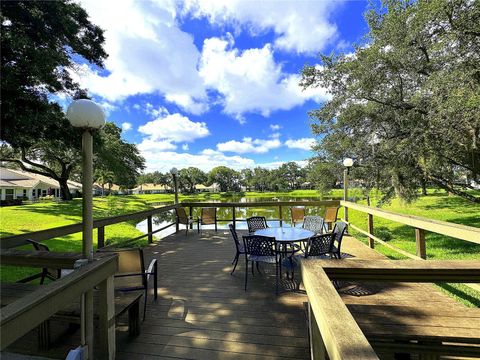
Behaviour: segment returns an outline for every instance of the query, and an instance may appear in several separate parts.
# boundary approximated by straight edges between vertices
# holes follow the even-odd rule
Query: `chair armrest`
[[[150,276],[151,275],[155,275],[157,272],[157,259],[153,259],[149,265],[145,273],[147,276],[147,281],[149,280]]]

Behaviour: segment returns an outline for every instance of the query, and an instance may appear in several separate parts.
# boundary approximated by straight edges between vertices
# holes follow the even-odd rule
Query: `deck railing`
[[[109,359],[115,359],[115,311],[113,277],[117,267],[117,255],[110,255],[93,261],[73,271],[68,275],[56,281],[44,286],[40,286],[31,292],[2,308],[0,326],[0,347],[2,351],[19,338],[39,326],[39,337],[46,337],[43,341],[49,343],[48,319],[56,313],[67,307],[77,300],[81,299],[81,341],[86,358],[92,358],[93,351],[92,346],[95,341],[98,345],[98,358]],[[36,253],[14,250],[3,250],[0,258],[2,264],[7,265],[42,267],[47,263],[50,268],[63,269],[74,269],[75,261],[82,255],[55,253],[42,252]],[[89,301],[86,295],[99,285],[99,320],[99,337],[93,340],[93,313],[88,313],[89,306],[85,306],[85,301]]]
[[[428,231],[465,241],[480,244],[480,228],[473,227],[442,221],[425,218],[417,216],[401,214],[381,209],[346,201],[339,202],[344,208],[346,214],[348,214],[348,209],[356,210],[368,214],[367,226],[369,231],[364,230],[348,221],[346,221],[349,227],[368,237],[369,239],[369,247],[375,249],[375,241],[388,248],[397,252],[408,258],[415,260],[427,260],[425,232]],[[374,235],[374,216],[389,220],[415,228],[416,251],[416,255],[394,246]],[[471,288],[480,291],[480,284],[467,284]],[[344,219],[349,218],[346,215]]]
[[[204,202],[181,202],[181,206],[189,208],[190,216],[193,216],[193,209],[203,207],[232,208],[232,218],[226,219],[216,219],[219,221],[226,221],[231,222],[235,228],[237,222],[245,222],[246,218],[236,218],[236,209],[240,208],[259,207],[263,208],[274,207],[278,209],[279,218],[267,219],[269,221],[278,221],[281,227],[285,221],[289,221],[290,219],[283,217],[283,208],[298,206],[313,207],[324,207],[329,206],[336,207],[340,206],[340,200],[326,200],[324,201],[280,201],[258,202]]]
[[[406,282],[433,282],[437,281],[456,282],[480,282],[480,261],[439,261],[423,262],[408,260],[352,260],[340,261],[318,260],[303,260],[302,265],[302,276],[309,302],[309,328],[311,351],[311,358],[315,360],[333,359],[378,359],[377,355],[345,304],[332,284],[332,280],[364,280]],[[476,353],[479,348],[458,346],[466,354],[471,355]],[[429,347],[423,344],[423,350],[435,350],[438,345],[434,344]],[[388,346],[388,344],[375,344],[376,350],[382,350],[382,346]]]
[[[140,220],[147,219],[148,227],[148,232],[134,239],[130,239],[130,241],[137,240],[144,237],[148,237],[149,244],[153,241],[153,235],[158,232],[175,225],[174,222],[162,228],[152,231],[153,223],[152,216],[175,209],[179,205],[168,205],[143,211],[94,220],[93,227],[98,229],[98,236],[97,243],[99,248],[103,247],[105,243],[105,227],[111,225],[133,220]],[[33,232],[15,235],[2,238],[0,242],[0,249],[6,249],[20,246],[26,244],[28,239],[39,241],[47,240],[52,238],[64,236],[82,231],[82,222],[69,225]]]

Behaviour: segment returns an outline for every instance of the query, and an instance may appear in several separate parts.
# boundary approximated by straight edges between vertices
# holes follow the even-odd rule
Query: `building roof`
[[[31,188],[36,187],[40,183],[52,188],[60,188],[58,181],[48,177],[41,175],[21,170],[0,167],[0,186],[4,187],[8,187]],[[81,190],[83,184],[73,181],[69,180],[68,185],[69,189],[74,190]]]
[[[172,189],[170,188],[172,187],[163,185],[150,183],[144,183],[146,184],[142,184],[133,189],[133,190],[146,191],[154,191],[152,190],[166,191]]]

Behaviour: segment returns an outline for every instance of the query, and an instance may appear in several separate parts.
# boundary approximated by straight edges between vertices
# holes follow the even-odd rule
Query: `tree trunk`
[[[102,182],[102,195],[100,196],[104,197],[105,193],[104,185]]]
[[[67,179],[62,178],[58,180],[60,187],[61,196],[62,200],[67,201],[68,201],[72,200],[72,196],[68,187],[68,182],[67,184],[68,179]]]
[[[426,181],[423,177],[423,179],[421,179],[421,183],[422,195],[425,196],[427,195],[427,190]]]

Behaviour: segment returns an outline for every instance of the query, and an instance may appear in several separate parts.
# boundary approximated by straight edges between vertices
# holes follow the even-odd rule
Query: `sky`
[[[148,1],[136,0],[81,0],[81,5],[87,10],[91,21],[105,31],[105,50],[109,54],[103,69],[81,61],[71,74],[104,109],[107,119],[123,129],[122,137],[129,142],[135,143],[147,162],[145,172],[159,171],[165,172],[173,167],[182,168],[194,166],[206,171],[222,164],[238,170],[258,166],[274,168],[285,162],[296,161],[302,164],[313,155],[311,147],[315,140],[310,127],[309,111],[319,108],[329,97],[328,90],[321,88],[302,90],[299,83],[304,65],[320,65],[318,53],[353,52],[353,44],[360,42],[367,30],[363,15],[368,5],[366,1],[307,1],[189,0],[185,1],[167,0]]]

